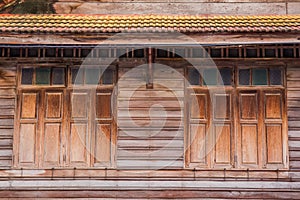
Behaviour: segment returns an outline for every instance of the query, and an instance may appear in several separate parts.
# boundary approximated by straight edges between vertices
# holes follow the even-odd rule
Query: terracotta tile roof
[[[263,16],[212,16],[176,15],[97,15],[16,15],[2,14],[0,17],[0,32],[27,32],[50,33],[89,33],[122,32],[170,32],[174,31],[183,32],[269,32],[295,32],[300,31],[300,15],[285,15]]]

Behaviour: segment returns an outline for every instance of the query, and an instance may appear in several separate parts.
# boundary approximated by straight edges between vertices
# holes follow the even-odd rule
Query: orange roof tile
[[[20,15],[0,14],[0,32],[26,32],[49,33],[73,33],[89,33],[122,32],[170,32],[174,31],[183,32],[269,32],[295,32],[300,31],[300,15],[284,15],[262,16],[220,16],[186,15]]]

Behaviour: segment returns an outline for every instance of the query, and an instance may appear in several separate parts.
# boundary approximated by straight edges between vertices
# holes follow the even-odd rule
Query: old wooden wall
[[[289,140],[289,148],[290,166],[290,170],[292,171],[297,170],[295,171],[300,170],[300,122],[299,124],[300,118],[300,67],[299,63],[297,64],[290,63],[289,65],[288,63],[287,74],[287,94],[288,116],[288,126],[289,132],[288,130]],[[296,178],[300,177],[299,174],[294,173],[294,178]]]
[[[151,172],[145,171],[142,173],[134,173],[124,170],[97,170],[91,171],[78,169],[58,170],[8,170],[12,165],[12,145],[16,96],[15,92],[16,88],[16,70],[17,62],[3,58],[0,61],[0,75],[4,75],[0,80],[0,175],[3,179],[0,184],[0,199],[4,197],[27,197],[31,199],[34,197],[58,197],[62,198],[75,197],[103,197],[104,199],[113,198],[163,198],[167,196],[172,197],[194,198],[199,197],[216,198],[268,198],[273,199],[278,198],[295,199],[299,198],[300,188],[299,180],[300,176],[300,90],[300,62],[296,60],[280,60],[282,64],[287,66],[287,90],[289,149],[289,160],[290,166],[288,171],[279,171],[275,170],[266,172],[262,171],[242,171],[238,170],[228,171],[217,170],[209,171],[200,171],[171,170]],[[55,187],[57,183],[55,180],[60,180],[60,186],[74,191],[71,192],[59,191],[50,191],[48,187]],[[64,180],[64,177],[74,177],[77,173],[82,175],[78,177],[85,180]],[[85,192],[82,190],[88,190],[86,184],[99,190]],[[155,178],[164,179],[164,182],[158,181],[154,182]],[[46,180],[34,180],[42,177]],[[34,191],[37,189],[45,190],[40,192]],[[123,182],[114,179],[123,179]],[[16,191],[24,189],[29,191]],[[9,179],[17,179],[12,182]],[[55,176],[54,181],[51,177]],[[15,191],[11,191],[13,187]]]
[[[155,79],[154,89],[150,90],[146,88],[145,79],[145,66],[133,69],[124,67],[119,69],[119,75],[120,79],[118,83],[118,88],[119,92],[118,99],[118,135],[117,164],[118,168],[154,169],[173,168],[181,169],[184,166],[183,161],[184,147],[183,140],[183,115],[184,89],[183,68],[179,68],[177,72],[162,66],[156,68],[153,72]]]
[[[66,14],[70,13],[77,14],[204,14],[227,15],[240,14],[244,15],[267,14],[271,15],[274,14],[299,14],[300,0],[194,0],[196,1],[188,0],[170,0],[166,1],[162,0],[37,0],[7,0],[5,1],[0,1],[0,13],[27,14],[25,13],[37,14],[48,13]]]
[[[12,149],[13,145],[12,143],[13,139],[14,123],[16,100],[16,67],[17,63],[14,61],[5,61],[5,59],[2,59],[0,69],[1,69],[0,74],[1,77],[0,82],[0,168],[10,168],[12,165]],[[291,170],[300,170],[300,123],[299,125],[300,117],[299,113],[300,111],[300,73],[299,62],[292,62],[286,61],[284,62],[287,66],[287,99],[288,113],[289,154],[290,158],[289,160]],[[119,113],[120,115],[124,114],[120,106],[119,108],[120,109]],[[167,104],[170,99],[169,99],[165,99]],[[148,120],[147,116],[145,115],[145,120]],[[125,117],[119,119],[126,119],[126,115]],[[135,112],[137,113],[137,109]]]
[[[243,15],[252,14],[293,14],[300,13],[300,0],[199,0],[195,1],[187,0],[170,0],[166,1],[160,0],[104,0],[92,1],[60,0],[52,5],[56,13],[70,13],[103,14],[230,14],[228,15],[237,14],[245,14]]]
[[[16,91],[15,93],[16,87],[16,62],[5,62],[1,61],[0,64],[0,168],[7,168],[11,167],[12,163],[12,146],[13,140],[14,122],[14,118]]]

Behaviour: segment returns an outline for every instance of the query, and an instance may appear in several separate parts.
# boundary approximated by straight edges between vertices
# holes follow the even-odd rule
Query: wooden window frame
[[[255,65],[255,68],[266,68],[267,70],[268,85],[252,85],[252,79],[250,79],[251,85],[239,85],[239,69],[248,68],[252,70],[253,66],[241,65],[232,65],[232,86],[224,86],[224,92],[233,94],[230,106],[232,110],[232,137],[231,135],[232,146],[231,165],[214,165],[215,153],[213,150],[207,155],[207,163],[203,164],[203,163],[191,162],[191,157],[190,128],[190,124],[196,123],[190,118],[190,92],[195,92],[195,94],[200,94],[209,93],[204,85],[197,85],[185,86],[185,97],[186,101],[185,104],[186,108],[185,115],[185,143],[186,147],[185,160],[185,167],[188,168],[211,169],[220,169],[224,168],[233,169],[259,169],[264,170],[285,169],[289,169],[288,148],[287,111],[287,107],[286,103],[287,99],[286,80],[286,68],[283,66],[262,64],[260,65]],[[240,158],[240,149],[238,141],[239,137],[239,126],[240,122],[239,117],[239,109],[237,105],[239,105],[238,95],[240,91],[257,91],[261,97],[259,97],[260,102],[259,105],[258,110],[264,110],[264,97],[262,95],[274,92],[280,93],[282,96],[282,102],[280,103],[282,115],[282,120],[266,121],[261,118],[266,114],[261,114],[259,121],[262,133],[262,139],[261,150],[259,149],[261,157],[258,165],[242,165]],[[275,124],[281,124],[282,136],[282,163],[267,163],[266,131],[265,129],[268,124]],[[282,71],[282,85],[270,85],[269,74],[269,68],[280,68]],[[212,109],[210,104],[214,102],[209,101],[207,109],[212,111],[208,115],[207,124],[213,124]],[[209,90],[215,90],[220,86],[216,85],[217,86],[209,86]],[[211,134],[208,138],[208,142],[215,140]],[[185,72],[186,77],[188,78],[188,67],[186,67]],[[206,144],[209,146],[213,144]],[[195,122],[199,124],[199,121]]]
[[[71,67],[73,66],[52,63],[50,64],[43,64],[41,63],[33,65],[24,63],[17,66],[17,71],[20,75],[17,79],[17,93],[18,97],[16,110],[16,114],[13,149],[14,155],[13,163],[14,168],[36,168],[40,169],[53,168],[69,168],[73,167],[82,168],[115,168],[115,155],[116,133],[116,111],[115,107],[116,103],[116,97],[117,91],[113,90],[116,82],[117,72],[117,66],[112,66],[113,71],[112,84],[102,85],[90,85],[81,87],[81,86],[78,87],[71,84]],[[68,152],[69,146],[68,142],[71,131],[70,123],[71,117],[71,102],[71,98],[70,94],[74,91],[83,91],[88,93],[92,98],[89,99],[88,105],[90,110],[87,117],[88,129],[88,142],[87,146],[88,150],[86,163],[77,164],[73,165],[70,161],[70,156]],[[44,122],[46,119],[45,101],[46,95],[49,93],[57,92],[62,94],[61,105],[60,136],[61,145],[60,143],[59,163],[45,164],[43,161],[43,150],[44,148],[42,138],[45,133]],[[34,146],[35,150],[33,163],[23,164],[19,162],[19,150],[20,124],[30,122],[30,121],[21,119],[21,112],[22,96],[23,92],[28,93],[36,93],[37,97],[36,108],[37,106],[35,124],[36,133],[34,133],[36,137]],[[65,70],[65,85],[35,85],[34,83],[31,85],[22,85],[21,80],[22,68],[38,68],[40,67],[54,68],[63,67]],[[99,120],[99,124],[110,125],[111,142],[111,146],[109,162],[101,163],[96,163],[94,156],[95,142],[90,138],[95,136],[95,120]],[[106,94],[106,95],[110,93],[113,105],[111,107],[111,117],[103,119],[97,119],[95,115],[95,109],[92,109],[92,106],[96,106],[96,93]],[[50,122],[57,122],[54,120],[47,120]]]

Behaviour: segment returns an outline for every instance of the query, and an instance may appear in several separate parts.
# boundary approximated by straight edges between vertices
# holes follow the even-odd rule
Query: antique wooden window
[[[50,167],[113,167],[114,148],[111,144],[113,143],[115,131],[113,108],[113,88],[115,81],[115,67],[112,66],[103,71],[100,78],[100,67],[93,66],[81,69],[74,67],[56,66],[19,66],[20,77],[18,83],[18,114],[16,122],[17,123],[14,143],[15,167],[45,168]],[[82,77],[77,74],[82,72]],[[88,86],[93,84],[93,88]]]
[[[288,167],[287,162],[287,143],[286,94],[284,78],[285,69],[281,67],[223,67],[218,70],[215,68],[201,68],[199,71],[191,67],[186,70],[188,80],[190,84],[186,91],[188,108],[186,114],[188,124],[186,137],[187,141],[186,166],[189,167],[212,168],[274,168],[278,169]]]

